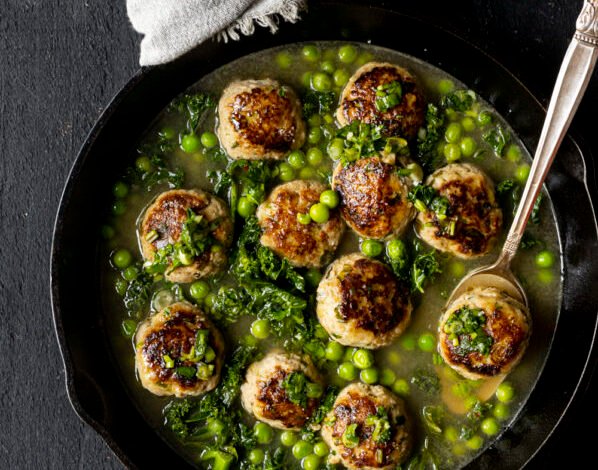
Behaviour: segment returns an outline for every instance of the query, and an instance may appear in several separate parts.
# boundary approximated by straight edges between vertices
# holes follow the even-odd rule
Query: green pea
[[[316,324],[314,328],[314,334],[316,338],[324,340],[328,340],[329,336],[327,332],[323,327],[321,324]]]
[[[132,281],[137,278],[139,274],[139,270],[136,266],[132,265],[122,271],[122,275],[124,279],[128,281]]]
[[[336,208],[340,202],[340,198],[338,193],[333,190],[324,190],[320,195],[320,202],[325,205],[331,209]]]
[[[427,352],[433,352],[436,346],[436,341],[435,336],[431,333],[427,332],[419,336],[418,341],[418,346],[422,351]]]
[[[388,368],[383,368],[380,374],[379,380],[381,384],[386,386],[390,386],[394,383],[396,379],[396,375],[394,371]]]
[[[246,197],[240,197],[237,206],[237,211],[241,217],[245,218],[249,217],[254,214],[257,208],[255,203]]]
[[[363,254],[369,257],[377,257],[382,253],[383,249],[383,244],[375,240],[369,239],[362,240],[361,247],[360,247]]]
[[[319,441],[314,444],[313,452],[316,455],[320,457],[326,457],[329,453],[329,449],[326,443],[322,441]]]
[[[311,78],[311,85],[314,90],[322,92],[329,91],[332,87],[332,80],[330,76],[323,72],[315,72]]]
[[[289,52],[285,51],[281,51],[283,52],[278,53],[276,57],[276,62],[279,68],[283,69],[287,69],[291,66],[292,62],[292,57]]]
[[[248,459],[252,464],[256,465],[260,463],[264,460],[265,456],[264,450],[260,448],[255,448],[250,451],[248,455]]]
[[[213,307],[217,299],[217,295],[213,293],[210,293],[205,297],[204,302],[205,307],[209,308]]]
[[[315,147],[312,147],[307,150],[306,157],[308,163],[313,166],[317,166],[318,165],[322,162],[323,158],[323,153],[319,148]]]
[[[290,166],[295,169],[300,169],[304,167],[305,165],[305,157],[304,153],[300,150],[294,150],[288,155],[287,159]]]
[[[320,468],[320,457],[314,454],[311,454],[305,457],[304,457],[301,463],[302,469],[305,470],[316,470]]]
[[[349,73],[344,69],[338,69],[334,71],[333,75],[333,79],[334,83],[336,86],[341,87],[345,85],[348,81],[350,77]]]
[[[119,250],[115,251],[112,257],[112,261],[115,267],[122,269],[126,268],[131,264],[133,259],[131,254],[128,250],[124,249]]]
[[[464,137],[460,142],[460,144],[459,144],[462,155],[466,157],[470,157],[474,155],[477,148],[477,144],[475,140],[471,137]]]
[[[320,55],[320,50],[314,45],[307,45],[302,48],[302,55],[304,59],[310,62],[314,62],[319,59]]]
[[[121,326],[122,332],[125,337],[131,338],[134,334],[136,330],[137,326],[137,324],[134,320],[130,319],[126,319],[122,322]]]
[[[137,158],[135,164],[137,169],[143,173],[146,173],[151,171],[153,167],[153,166],[150,159],[146,156],[142,156]]]
[[[330,60],[325,60],[320,63],[320,70],[328,74],[332,74],[334,72],[335,68],[334,62]]]
[[[521,183],[523,184],[527,181],[530,171],[530,167],[527,163],[522,165],[518,166],[515,171],[515,179]]]
[[[311,85],[311,80],[313,73],[309,71],[302,73],[301,81],[302,85],[306,88],[309,88]]]
[[[190,287],[190,295],[196,300],[203,300],[209,293],[210,289],[208,284],[204,281],[197,281],[192,283]]]
[[[299,172],[299,178],[303,180],[307,180],[314,179],[317,177],[317,173],[315,169],[311,167],[303,167]]]
[[[454,82],[448,79],[443,79],[438,82],[437,87],[438,91],[442,94],[445,95],[453,91],[455,87]]]
[[[499,402],[495,404],[492,410],[492,414],[498,419],[501,420],[505,420],[509,417],[510,413],[509,406],[504,403]]]
[[[319,285],[321,278],[322,280],[322,275],[320,271],[319,270],[315,268],[310,268],[305,274],[305,278],[309,285],[313,287],[317,287]]]
[[[159,135],[163,138],[169,140],[173,139],[174,138],[176,134],[175,130],[171,127],[165,127],[160,130]]]
[[[191,153],[195,152],[200,149],[201,142],[200,138],[195,134],[187,134],[182,136],[180,145],[183,151],[187,153]]]
[[[394,239],[387,243],[386,249],[388,257],[392,260],[398,260],[402,258],[406,255],[406,247],[403,241],[399,239]]]
[[[212,148],[218,145],[218,137],[213,132],[207,131],[203,133],[202,134],[200,138],[201,142],[201,143],[204,147],[209,148],[207,149]]]
[[[553,253],[547,250],[543,250],[538,253],[535,258],[535,262],[538,267],[543,268],[549,268],[553,266],[555,259]]]
[[[486,111],[482,111],[478,114],[477,118],[477,122],[480,127],[484,127],[492,123],[493,119],[492,115],[490,112]]]
[[[447,127],[445,131],[445,137],[446,141],[450,143],[454,143],[458,141],[461,137],[463,129],[461,125],[456,122],[451,122]]]
[[[108,240],[109,239],[113,238],[115,234],[115,232],[114,228],[108,225],[104,225],[101,229],[101,234],[103,238]]]
[[[354,352],[352,357],[352,361],[354,365],[361,369],[366,369],[372,367],[374,363],[374,357],[372,351],[365,349],[359,349]]]
[[[395,366],[401,363],[401,358],[400,354],[396,351],[390,351],[388,354],[387,358],[390,364],[395,365]]]
[[[309,126],[313,127],[317,127],[321,125],[322,123],[322,118],[320,114],[313,114],[308,120],[308,122]]]
[[[445,428],[444,433],[444,437],[448,442],[452,443],[456,442],[459,438],[459,434],[457,429],[453,426],[449,426]]]
[[[336,362],[340,361],[343,357],[345,349],[342,345],[334,341],[330,341],[327,345],[325,351],[325,355],[326,359]]]
[[[515,144],[511,144],[507,149],[506,154],[506,158],[510,161],[516,163],[520,161],[521,159],[522,154],[521,150],[519,146]]]
[[[468,132],[472,132],[476,127],[475,121],[472,117],[466,116],[461,120],[461,124],[464,130]]]
[[[379,374],[376,368],[369,368],[362,370],[360,373],[360,377],[361,381],[367,384],[374,384],[378,382],[379,378]]]
[[[463,456],[467,451],[466,447],[460,443],[456,443],[453,447],[452,449],[452,453],[457,456]]]
[[[507,382],[502,382],[497,388],[496,392],[496,396],[499,401],[503,403],[509,403],[514,397],[515,392],[513,386]]]
[[[352,361],[353,354],[359,349],[354,347],[350,347],[346,349],[344,354],[343,357],[343,361]]]
[[[483,433],[489,436],[492,436],[497,434],[499,430],[499,426],[497,422],[494,418],[489,417],[489,418],[484,419],[481,424],[481,429]]]
[[[321,140],[322,136],[322,131],[320,127],[314,127],[309,130],[307,137],[308,142],[311,144],[316,144]]]
[[[253,429],[254,436],[259,444],[269,444],[272,440],[273,436],[273,432],[272,428],[265,423],[261,422],[257,422]]]
[[[297,442],[298,438],[297,434],[295,432],[286,430],[288,431],[283,431],[280,436],[280,440],[282,445],[286,447],[290,447],[292,446]]]
[[[358,54],[357,50],[354,46],[350,45],[344,45],[339,48],[338,55],[339,60],[344,63],[349,64],[355,61]]]
[[[299,460],[311,454],[313,450],[312,444],[308,442],[303,440],[299,440],[293,445],[292,449],[292,453],[295,458]]]
[[[347,381],[355,380],[357,376],[357,370],[353,363],[349,362],[344,362],[339,365],[337,372],[339,377]]]
[[[345,146],[344,145],[344,140],[340,138],[333,138],[330,142],[327,148],[327,152],[330,158],[334,160],[339,160],[342,155],[344,151]]]
[[[409,395],[410,391],[410,387],[408,382],[404,379],[397,379],[392,386],[393,391],[398,395],[403,397]]]
[[[115,282],[115,289],[118,294],[122,296],[126,293],[128,286],[128,282],[121,278],[118,278]]]
[[[251,324],[250,331],[253,336],[258,339],[263,339],[267,338],[270,334],[270,322],[266,319],[258,319]]]
[[[286,162],[283,162],[279,164],[279,177],[282,181],[287,182],[292,181],[295,177],[295,173],[293,168],[290,164]]]
[[[466,270],[465,266],[462,262],[458,261],[454,261],[450,263],[449,268],[451,275],[455,277],[455,278],[459,278],[463,276],[464,275]]]
[[[113,193],[116,198],[122,198],[126,197],[129,191],[129,187],[123,182],[119,181],[113,186]]]
[[[401,337],[400,343],[401,347],[407,351],[412,351],[415,349],[416,345],[416,339],[414,335],[410,334],[406,334]]]
[[[297,219],[299,223],[303,225],[307,225],[311,223],[312,220],[310,215],[309,214],[299,213],[297,215]]]
[[[540,282],[544,284],[550,284],[554,281],[554,276],[553,272],[549,269],[542,269],[538,271],[537,277]]]
[[[312,398],[317,398],[321,397],[324,391],[322,385],[321,385],[317,383],[311,383],[311,382],[306,385],[306,393],[307,397]]]
[[[473,450],[478,450],[482,447],[484,442],[482,437],[478,435],[475,435],[469,439],[465,442],[466,447]]]
[[[119,215],[123,215],[126,211],[127,207],[125,202],[122,200],[118,200],[113,203],[112,210],[113,214],[119,216]]]
[[[330,215],[328,206],[321,203],[316,203],[310,207],[309,214],[312,220],[317,223],[326,223],[329,219]]]
[[[457,161],[461,158],[461,150],[459,145],[453,143],[449,143],[444,146],[443,152],[444,156],[449,163]]]

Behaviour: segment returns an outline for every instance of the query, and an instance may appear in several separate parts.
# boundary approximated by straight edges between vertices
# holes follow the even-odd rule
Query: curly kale
[[[205,112],[210,108],[214,108],[216,104],[214,99],[210,95],[203,93],[197,93],[195,94],[184,94],[176,98],[170,106],[170,110],[177,111],[185,116],[188,130],[192,132],[196,130]]]
[[[440,101],[440,106],[445,109],[450,109],[462,112],[470,110],[473,106],[477,99],[476,93],[471,90],[457,90],[443,96]]]
[[[321,113],[324,114],[332,111],[336,103],[336,96],[334,92],[321,92],[310,90],[303,96],[303,115],[306,120],[313,115]]]
[[[418,156],[426,169],[431,170],[435,168],[437,164],[436,147],[442,136],[445,121],[445,117],[441,110],[435,105],[430,103],[427,108],[425,120],[425,131],[418,136],[417,147]]]

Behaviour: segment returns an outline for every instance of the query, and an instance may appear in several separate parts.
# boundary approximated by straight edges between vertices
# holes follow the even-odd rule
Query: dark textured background
[[[54,217],[66,176],[87,133],[110,99],[137,69],[139,39],[127,21],[124,0],[0,0],[0,212],[1,228],[0,259],[3,265],[0,281],[0,469],[45,468],[122,468],[120,464],[100,438],[77,418],[66,397],[63,367],[53,329],[49,293],[49,257]],[[395,8],[427,19],[470,40],[495,57],[514,73],[545,103],[549,96],[558,67],[572,33],[581,0],[473,0],[442,2],[420,0],[391,2]],[[570,460],[572,451],[576,462],[593,453],[590,444],[592,432],[584,437],[579,427],[589,423],[595,430],[596,405],[589,392],[575,407],[563,427],[551,440],[552,450],[544,450],[536,461],[537,467],[550,468]],[[592,108],[598,101],[598,79],[595,79],[574,123],[573,136],[585,143],[586,154],[597,153],[598,147],[592,140],[598,123]]]

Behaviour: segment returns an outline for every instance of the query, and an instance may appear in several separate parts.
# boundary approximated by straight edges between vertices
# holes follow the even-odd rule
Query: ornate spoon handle
[[[516,252],[535,203],[551,165],[586,89],[598,56],[598,0],[585,0],[581,13],[578,18],[576,26],[577,30],[563,60],[551,99],[538,145],[528,179],[522,195],[520,203],[501,253],[496,265],[507,269]]]

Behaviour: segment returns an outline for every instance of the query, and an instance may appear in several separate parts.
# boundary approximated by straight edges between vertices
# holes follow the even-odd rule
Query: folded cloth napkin
[[[209,38],[214,37],[225,41],[229,39],[238,40],[241,34],[252,35],[256,25],[267,27],[274,33],[277,29],[279,18],[293,23],[299,19],[299,14],[306,6],[306,0],[127,0],[127,9],[130,21],[135,29],[144,35],[141,43],[140,66],[161,64],[173,60]]]

